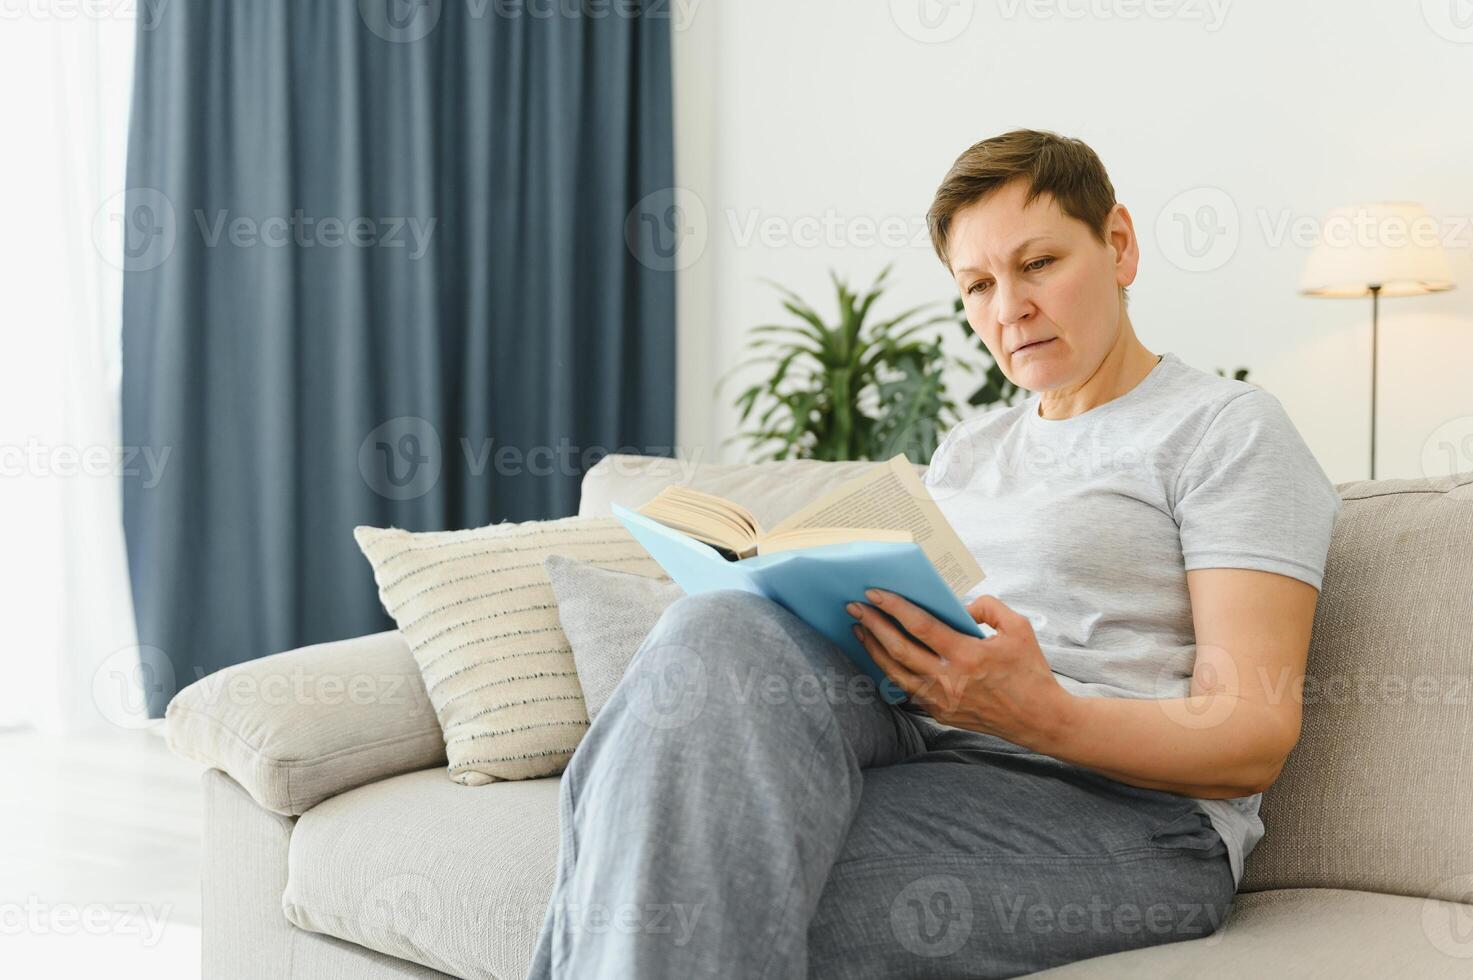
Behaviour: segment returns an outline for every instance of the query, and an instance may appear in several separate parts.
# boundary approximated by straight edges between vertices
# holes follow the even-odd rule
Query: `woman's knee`
[[[800,649],[798,630],[805,628],[790,612],[766,597],[738,590],[717,590],[683,597],[667,608],[647,638],[636,662],[652,652],[687,653],[708,661],[716,668],[752,663],[802,665],[807,662]]]
[[[754,623],[788,614],[780,605],[762,595],[734,589],[724,589],[683,596],[665,610],[655,629],[677,628],[683,631],[706,632],[718,637],[728,636],[735,637],[750,629]]]
[[[626,708],[654,727],[686,727],[698,720],[709,722],[723,714],[748,721],[760,715],[762,705],[780,704],[791,713],[796,699],[813,687],[816,700],[823,700],[822,684],[817,682],[825,664],[816,662],[792,627],[792,614],[764,596],[733,590],[719,590],[680,598],[667,609],[633,660],[621,685]]]

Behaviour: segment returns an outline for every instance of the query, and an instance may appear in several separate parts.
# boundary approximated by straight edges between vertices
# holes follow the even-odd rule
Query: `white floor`
[[[60,737],[23,732],[0,732],[0,774],[6,792],[0,810],[0,976],[8,978],[55,977],[141,978],[168,980],[200,976],[201,767],[174,757],[155,730],[117,730],[96,735]]]

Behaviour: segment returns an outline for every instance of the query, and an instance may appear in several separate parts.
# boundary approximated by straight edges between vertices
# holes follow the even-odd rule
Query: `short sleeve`
[[[928,488],[934,487],[946,469],[945,461],[947,457],[949,446],[962,426],[960,422],[953,425],[937,446],[930,459],[925,472],[922,476],[922,483]]]
[[[963,485],[970,475],[970,458],[958,458],[955,452],[956,446],[965,440],[964,430],[968,427],[968,420],[962,420],[953,425],[941,440],[933,454],[922,477],[922,484],[932,491],[949,487],[953,488]]]
[[[1175,490],[1174,516],[1179,527],[1185,569],[1219,567],[1253,569],[1287,575],[1320,589],[1334,523],[1341,505],[1339,495],[1275,397],[1256,387],[1224,404],[1182,466]]]

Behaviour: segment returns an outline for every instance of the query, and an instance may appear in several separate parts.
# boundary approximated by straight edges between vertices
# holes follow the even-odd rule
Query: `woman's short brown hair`
[[[1018,129],[978,142],[958,157],[939,186],[926,217],[935,252],[949,270],[948,235],[955,215],[1013,179],[1026,178],[1029,187],[1024,206],[1046,192],[1055,200],[1063,213],[1086,224],[1097,239],[1105,244],[1108,217],[1116,202],[1113,186],[1100,159],[1086,143],[1045,131]]]

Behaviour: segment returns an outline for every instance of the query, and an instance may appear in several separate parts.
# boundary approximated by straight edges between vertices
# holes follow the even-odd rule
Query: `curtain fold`
[[[125,451],[119,436],[119,304],[123,275],[115,219],[121,216],[134,24],[107,18],[7,16],[0,36],[0,126],[8,147],[0,162],[0,208],[11,234],[0,235],[0,268],[4,268],[0,411],[0,621],[6,623],[9,673],[0,690],[0,728],[32,728],[48,734],[74,734],[148,725],[141,692],[147,652],[138,650],[127,578],[118,479],[124,469],[146,474],[158,461]]]
[[[140,643],[164,652],[175,676],[149,695],[155,717],[177,689],[218,668],[300,645],[389,628],[350,530],[358,523],[426,530],[555,517],[575,512],[581,473],[606,451],[674,451],[674,272],[627,243],[627,216],[674,186],[668,19],[632,4],[602,6],[603,16],[578,16],[576,4],[536,17],[537,5],[203,0],[170,6],[139,35],[129,154],[123,330],[123,442],[170,452],[157,485],[124,477],[124,516]]]

